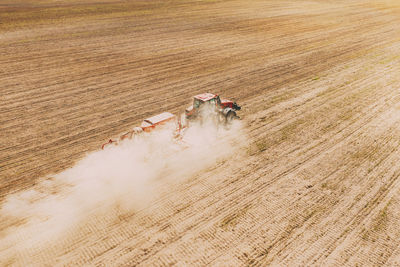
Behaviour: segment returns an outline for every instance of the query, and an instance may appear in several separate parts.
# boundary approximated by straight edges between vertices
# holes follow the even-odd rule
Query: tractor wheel
[[[228,112],[225,118],[225,122],[226,124],[230,124],[233,120],[235,117],[236,119],[236,113],[233,111],[229,111],[231,112]]]
[[[225,124],[226,122],[226,117],[222,112],[218,114],[218,123],[221,124]]]

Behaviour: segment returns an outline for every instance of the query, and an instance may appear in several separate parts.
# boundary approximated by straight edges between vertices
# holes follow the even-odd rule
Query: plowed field
[[[49,1],[0,1],[0,205],[0,265],[77,266],[157,266],[161,265],[196,266],[400,266],[400,65],[400,4],[391,0],[310,1],[235,0],[217,1],[132,1]],[[117,207],[101,202],[95,207],[98,212],[90,213],[72,227],[56,234],[49,230],[26,237],[23,225],[36,223],[26,211],[16,212],[25,204],[9,205],[30,192],[35,192],[35,202],[68,197],[63,192],[68,185],[57,184],[52,192],[39,190],[55,175],[71,167],[101,146],[104,141],[140,123],[143,118],[167,111],[177,114],[183,112],[192,96],[204,92],[214,92],[242,104],[240,147],[202,169],[180,174],[179,181],[161,180],[154,189],[154,197],[146,207],[120,211]],[[96,196],[98,188],[93,186],[92,194]],[[9,216],[10,211],[20,215]]]

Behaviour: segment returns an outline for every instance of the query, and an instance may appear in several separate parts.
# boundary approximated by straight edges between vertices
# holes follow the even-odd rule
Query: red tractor
[[[204,93],[194,96],[193,105],[187,108],[185,112],[186,118],[190,120],[198,118],[202,119],[202,115],[203,117],[205,113],[207,117],[210,113],[217,115],[220,122],[227,123],[231,122],[234,119],[239,118],[235,112],[241,109],[241,108],[237,103],[229,100],[224,99],[220,99],[218,95],[210,93]],[[209,111],[204,113],[203,110]]]

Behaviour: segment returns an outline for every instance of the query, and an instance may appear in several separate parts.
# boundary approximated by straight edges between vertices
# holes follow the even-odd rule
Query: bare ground
[[[90,1],[65,3],[61,1],[4,1],[0,6],[0,188],[1,200],[13,193],[31,188],[50,175],[72,166],[88,152],[98,149],[103,141],[139,123],[142,118],[163,111],[182,112],[192,95],[206,91],[211,91],[234,99],[243,105],[243,120],[250,143],[243,151],[177,184],[161,186],[159,197],[151,207],[116,220],[114,214],[91,219],[62,240],[45,249],[32,249],[24,254],[0,244],[0,263],[22,265],[29,263],[53,265],[188,265],[357,266],[400,265],[399,205],[400,179],[399,151],[400,121],[400,8],[392,1],[240,1]],[[2,221],[0,235],[14,223]]]

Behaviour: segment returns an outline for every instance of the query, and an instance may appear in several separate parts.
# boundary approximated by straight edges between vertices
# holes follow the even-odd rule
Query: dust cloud
[[[203,169],[213,165],[217,161],[231,154],[243,144],[245,140],[242,133],[240,121],[235,121],[228,129],[211,121],[192,125],[185,130],[182,140],[174,138],[175,125],[167,125],[162,129],[137,136],[132,139],[122,141],[119,145],[108,147],[106,149],[90,153],[73,167],[51,177],[43,181],[32,189],[8,196],[1,206],[0,217],[3,221],[11,222],[9,226],[0,230],[0,260],[11,256],[15,257],[25,251],[42,246],[47,246],[68,233],[76,231],[88,218],[101,214],[115,214],[115,210],[124,213],[133,213],[143,209],[152,204],[158,196],[155,188],[169,182],[180,182]]]

